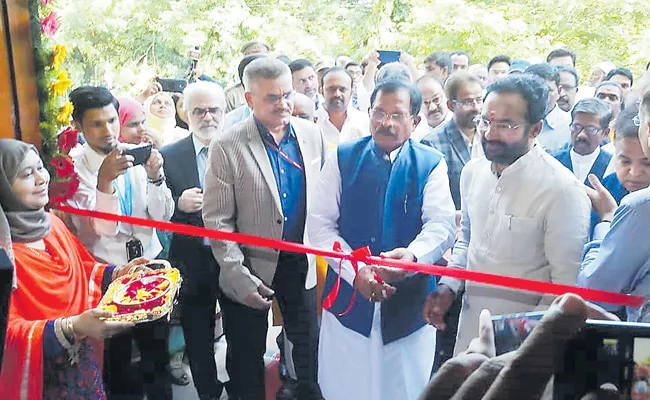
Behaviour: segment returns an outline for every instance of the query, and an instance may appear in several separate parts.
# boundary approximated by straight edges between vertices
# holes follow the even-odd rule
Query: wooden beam
[[[0,131],[0,138],[14,138],[16,134],[13,102],[14,104],[14,90],[11,78],[12,74],[9,63],[10,57],[8,46],[9,34],[9,29],[6,25],[6,1],[2,0],[0,3],[0,30],[0,126],[3,127]]]
[[[41,142],[41,136],[39,126],[39,108],[37,96],[37,86],[33,54],[33,48],[30,27],[30,15],[27,0],[3,0],[6,4],[10,36],[10,41],[9,49],[12,54],[16,100],[14,104],[18,115],[16,130],[17,138],[35,145],[40,148]]]

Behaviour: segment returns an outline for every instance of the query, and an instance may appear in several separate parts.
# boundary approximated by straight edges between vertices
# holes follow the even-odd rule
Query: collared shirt
[[[650,237],[650,187],[626,195],[617,209],[611,222],[601,222],[595,227],[593,240],[585,246],[584,255],[577,281],[579,286],[641,296],[650,299],[650,247],[647,242]],[[627,307],[628,321],[650,322],[650,315],[646,306],[643,310]],[[620,307],[607,304],[600,304],[606,308],[613,311]]]
[[[608,143],[601,146],[602,150],[612,154],[613,157],[611,159],[603,176],[607,176],[613,173],[615,173],[616,158],[616,154],[614,145],[613,141]]]
[[[357,110],[350,106],[347,110],[347,116],[340,132],[331,121],[328,113],[325,107],[321,107],[316,111],[317,125],[321,128],[324,138],[329,150],[336,148],[339,144],[358,139],[370,135],[369,119],[368,115]]]
[[[581,155],[575,152],[576,151],[572,148],[570,152],[570,156],[573,169],[573,173],[580,182],[584,182],[591,169],[593,165],[600,153],[600,147],[597,147],[595,151],[587,155]]]
[[[204,186],[205,180],[205,175],[207,163],[208,146],[204,144],[199,140],[197,139],[196,135],[192,134],[192,141],[194,146],[198,173],[201,188],[205,187]]]
[[[94,257],[107,263],[119,266],[128,263],[126,243],[133,238],[139,239],[143,247],[143,256],[154,260],[163,249],[153,228],[140,227],[98,219],[72,216],[72,220],[77,236]],[[119,195],[124,196],[128,183],[124,174],[118,177],[115,182],[117,188],[112,195],[97,190],[98,171],[105,157],[85,143],[82,150],[72,158],[81,181],[78,191],[68,203],[71,207],[123,215]],[[148,218],[163,221],[169,221],[174,211],[174,203],[171,192],[164,182],[158,186],[148,182],[147,174],[143,165],[130,168],[129,175],[132,196],[131,215],[135,217]]]
[[[423,226],[420,234],[409,244],[408,248],[415,256],[419,262],[432,263],[439,260],[452,243],[455,226],[455,208],[448,187],[447,166],[443,157],[439,163],[430,174],[423,190],[422,217]],[[324,165],[314,199],[318,200],[310,205],[310,213],[307,229],[311,244],[323,248],[331,248],[336,240],[341,244],[344,251],[352,251],[351,247],[340,236],[338,230],[338,220],[340,216],[339,206],[342,188],[341,174],[339,168],[337,152],[333,151]],[[342,265],[342,278],[353,284],[355,273],[350,263],[346,261]],[[392,164],[401,153],[401,147],[388,154],[383,153],[383,157],[389,159]],[[338,265],[338,260],[328,259],[329,265]]]
[[[546,116],[543,121],[543,126],[542,130],[536,139],[546,151],[552,152],[557,151],[569,146],[571,139],[571,135],[569,126],[571,123],[571,118],[570,114],[562,110],[556,105]]]
[[[302,243],[303,239],[306,215],[306,187],[303,160],[294,130],[290,124],[287,127],[287,132],[278,146],[268,130],[256,119],[257,126],[263,141],[272,168],[280,199],[284,217],[283,240]],[[280,153],[284,154],[291,162],[283,157]]]
[[[456,244],[450,264],[467,269],[573,285],[580,262],[582,247],[588,238],[591,204],[581,184],[572,174],[538,146],[534,146],[531,150],[505,169],[499,178],[492,170],[492,163],[484,158],[472,160],[464,168],[461,179],[462,214],[461,223],[461,236]],[[441,281],[457,292],[461,286],[461,281],[443,277]]]
[[[224,118],[224,124],[223,131],[225,132],[226,130],[249,117],[252,113],[252,109],[246,104],[245,104],[227,113]]]

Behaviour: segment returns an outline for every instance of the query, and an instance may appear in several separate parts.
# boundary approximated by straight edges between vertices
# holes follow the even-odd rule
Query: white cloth
[[[584,182],[591,169],[593,165],[600,153],[600,147],[597,147],[595,151],[587,155],[581,155],[575,152],[574,149],[571,149],[570,154],[573,170],[574,175],[575,175],[579,182]]]
[[[544,149],[548,151],[557,151],[569,145],[571,141],[571,134],[569,125],[571,124],[571,115],[561,109],[556,105],[546,116],[543,121],[543,127],[537,139]]]
[[[504,170],[500,178],[493,173],[491,162],[484,158],[471,160],[464,168],[461,177],[461,199],[462,203],[461,234],[455,246],[449,265],[471,270],[573,285],[580,265],[582,250],[589,233],[591,205],[582,185],[573,174],[539,146],[535,146],[530,151]],[[466,350],[470,340],[478,335],[478,314],[486,307],[494,315],[547,309],[553,297],[466,282],[455,353]],[[462,287],[462,282],[452,278],[443,277],[440,282],[456,292]]]
[[[350,106],[347,110],[347,116],[340,132],[330,120],[327,110],[323,106],[316,110],[315,114],[317,118],[317,125],[321,128],[325,142],[329,150],[332,150],[342,143],[355,140],[370,135],[370,124],[368,115]]]
[[[355,85],[355,89],[357,97],[357,104],[359,108],[359,111],[367,115],[368,111],[370,107],[370,101],[371,93],[367,90],[362,82],[358,83],[360,84]]]
[[[435,328],[426,326],[406,337],[387,345],[383,345],[381,329],[380,305],[376,305],[370,339],[342,326],[335,317],[327,311],[323,311],[319,348],[319,383],[325,399],[362,400],[416,399],[421,393],[429,379],[434,357],[435,343]],[[424,188],[422,212],[422,232],[407,246],[420,262],[429,263],[437,261],[453,243],[455,231],[455,209],[449,189],[446,164],[443,158],[430,175]],[[338,225],[341,190],[341,176],[338,166],[337,152],[332,152],[321,173],[314,198],[319,200],[311,204],[307,224],[307,229],[311,244],[318,247],[331,249],[335,241],[339,241],[345,251],[351,251],[350,246],[339,236]],[[352,285],[355,272],[349,262],[343,262],[342,278]],[[327,259],[329,265],[338,271],[338,260]],[[399,156],[400,148],[390,153],[391,162]],[[356,301],[366,301],[360,297]]]
[[[613,142],[609,142],[601,147],[602,150],[605,151],[613,156],[610,161],[603,176],[603,177],[607,177],[611,174],[616,172],[616,168],[615,166],[616,160],[615,147]]]
[[[415,141],[419,142],[426,136],[434,131],[437,127],[442,126],[448,122],[453,119],[453,112],[448,111],[446,116],[444,120],[436,127],[431,127],[428,123],[426,117],[420,113],[421,120],[412,133],[410,138]]]
[[[72,216],[72,220],[77,236],[94,257],[110,264],[118,266],[128,263],[126,243],[133,238],[137,238],[142,244],[144,257],[153,259],[161,252],[162,248],[154,229],[136,226],[98,219]],[[102,192],[97,189],[98,171],[105,157],[87,145],[72,158],[81,181],[79,189],[73,198],[67,204],[75,208],[98,211],[122,215],[117,189],[113,195]],[[164,182],[158,186],[148,182],[146,171],[143,165],[129,168],[132,190],[132,216],[167,221],[171,219],[175,207],[171,192]],[[120,193],[125,193],[125,174],[116,179]]]

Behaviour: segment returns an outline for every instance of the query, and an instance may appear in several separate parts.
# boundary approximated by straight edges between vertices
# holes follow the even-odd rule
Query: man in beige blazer
[[[314,123],[291,117],[295,95],[289,68],[279,60],[263,58],[249,63],[244,72],[245,97],[254,114],[231,128],[210,145],[204,192],[203,218],[206,227],[215,229],[295,242],[308,243],[304,227],[308,204],[318,179],[325,154],[321,132]],[[317,326],[315,290],[311,290],[316,284],[315,259],[310,256],[254,247],[223,241],[212,241],[211,246],[220,268],[220,285],[225,295],[221,301],[226,339],[228,344],[227,368],[230,379],[229,394],[232,398],[246,400],[264,400],[264,368],[263,355],[265,350],[269,308],[272,296],[278,301],[288,339],[295,345],[292,354],[298,380],[297,396],[301,399],[321,399],[317,381]]]

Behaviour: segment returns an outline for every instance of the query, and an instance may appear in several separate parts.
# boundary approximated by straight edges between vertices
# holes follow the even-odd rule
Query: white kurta
[[[319,383],[325,400],[416,400],[429,380],[435,352],[435,328],[427,325],[406,337],[385,346],[382,340],[380,306],[376,304],[370,339],[343,326],[332,313],[324,310],[321,325],[319,348]],[[446,164],[443,159],[430,175],[424,189],[422,212],[423,230],[408,246],[420,262],[429,263],[437,261],[452,244],[455,231],[455,209],[449,190]],[[310,243],[318,247],[331,249],[335,241],[340,241],[344,250],[351,251],[350,246],[339,236],[338,224],[341,189],[341,180],[336,151],[325,163],[317,188],[316,202],[310,205],[307,227]],[[343,265],[341,277],[351,284],[354,280],[354,271],[347,261]],[[329,265],[338,271],[338,260],[327,259]],[[399,149],[391,153],[390,157],[393,161],[398,155]],[[368,301],[359,295],[356,301]]]
[[[462,204],[461,235],[455,246],[449,265],[472,270],[571,285],[575,284],[583,247],[589,233],[591,205],[582,185],[570,171],[537,145],[533,149],[503,171],[499,179],[491,170],[491,162],[484,158],[472,160],[465,166],[461,176],[461,198]],[[546,309],[554,297],[467,282],[454,354],[465,350],[472,338],[478,336],[478,315],[486,307],[494,315]],[[439,281],[457,292],[462,285],[461,281],[444,277]]]

